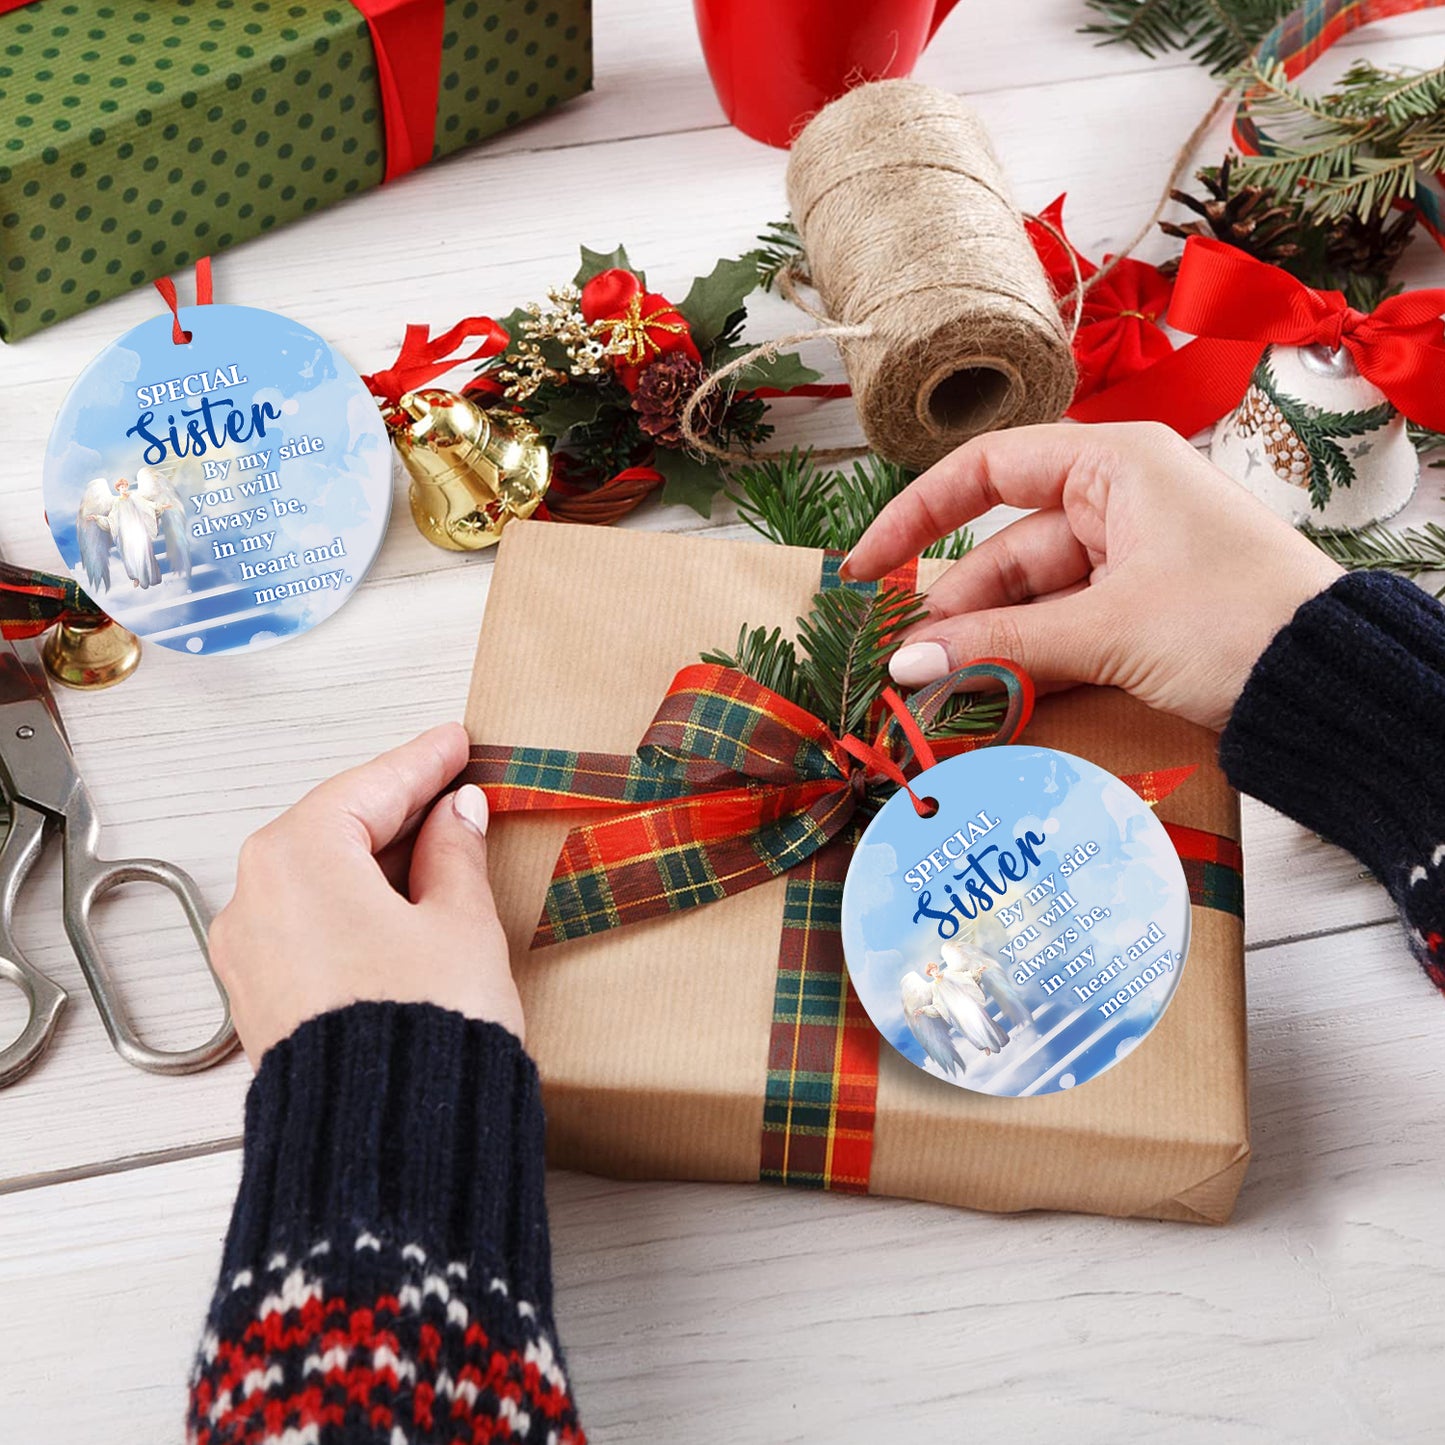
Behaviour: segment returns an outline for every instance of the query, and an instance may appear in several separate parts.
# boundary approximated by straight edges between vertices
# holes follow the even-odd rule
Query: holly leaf
[[[606,253],[594,251],[585,246],[580,247],[581,265],[572,282],[579,289],[596,276],[607,270],[616,268],[632,272],[646,289],[645,274],[631,264],[623,245],[619,244],[612,252]]]
[[[689,506],[704,518],[710,517],[714,496],[722,489],[723,479],[719,466],[711,460],[699,459],[684,450],[658,447],[651,465],[666,478],[660,499],[664,505],[680,504]]]
[[[567,384],[548,388],[537,394],[529,411],[531,418],[543,434],[560,442],[572,428],[595,422],[603,400],[600,388],[578,384]]]
[[[499,325],[507,332],[509,339],[509,344],[515,344],[523,335],[522,328],[522,322],[528,318],[529,314],[524,306],[519,306],[502,318],[498,318]]]
[[[700,350],[705,349],[726,330],[729,319],[743,305],[745,298],[759,287],[758,252],[752,251],[738,258],[719,260],[708,275],[694,280],[686,296],[677,308],[689,324],[693,338]]]

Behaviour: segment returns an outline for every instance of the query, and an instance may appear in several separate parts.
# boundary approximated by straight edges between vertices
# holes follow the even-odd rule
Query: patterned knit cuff
[[[1445,823],[1445,608],[1414,584],[1386,573],[1351,573],[1302,606],[1257,662],[1221,739],[1220,760],[1232,783],[1353,853],[1386,884],[1423,940],[1440,924]]]
[[[431,1254],[500,1274],[551,1316],[551,1276],[544,1189],[544,1125],[537,1072],[516,1037],[504,1028],[426,1004],[358,1003],[310,1020],[265,1054],[247,1099],[243,1176],[224,1256],[223,1271],[243,1268],[276,1252],[298,1254],[320,1239],[353,1238],[364,1232],[417,1246]]]

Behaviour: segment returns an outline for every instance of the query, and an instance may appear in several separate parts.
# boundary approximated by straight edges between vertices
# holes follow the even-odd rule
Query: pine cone
[[[659,357],[641,371],[632,402],[641,429],[660,446],[675,447],[683,446],[681,419],[688,402],[708,374],[703,366],[683,354],[675,353]],[[714,430],[725,408],[722,393],[716,389],[705,397],[694,413],[693,424],[698,435],[706,435]]]
[[[1412,209],[1365,217],[1351,214],[1325,222],[1326,259],[1331,267],[1351,275],[1388,275],[1412,240],[1418,212]]]
[[[1196,176],[1210,194],[1205,200],[1175,189],[1170,196],[1203,219],[1182,224],[1161,220],[1160,229],[1166,234],[1183,240],[1193,235],[1212,236],[1264,262],[1278,264],[1302,255],[1304,248],[1301,234],[1304,221],[1301,208],[1295,203],[1279,201],[1272,192],[1261,186],[1234,186],[1232,180],[1233,155],[1229,155],[1216,170],[1203,169]],[[1161,269],[1167,272],[1177,269],[1177,261]]]

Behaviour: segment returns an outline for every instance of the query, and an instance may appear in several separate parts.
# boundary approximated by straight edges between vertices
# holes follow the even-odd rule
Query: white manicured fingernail
[[[948,656],[943,646],[935,642],[920,642],[901,647],[893,655],[888,666],[893,682],[906,687],[918,687],[943,677],[949,670]]]
[[[489,807],[485,793],[475,784],[465,784],[453,794],[452,803],[454,811],[461,820],[485,837],[489,820]]]

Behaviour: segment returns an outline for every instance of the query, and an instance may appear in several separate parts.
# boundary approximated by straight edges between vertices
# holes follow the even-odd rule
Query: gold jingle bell
[[[69,687],[81,690],[98,690],[122,681],[133,673],[141,658],[141,645],[138,637],[108,617],[100,616],[93,619],[60,621],[50,630],[40,648],[45,668],[55,680]]]
[[[550,455],[536,428],[525,418],[503,410],[485,410],[466,397],[444,389],[426,388],[405,393],[387,413],[387,425],[411,478],[409,496],[413,519],[424,537],[441,548],[462,551],[481,550],[496,543],[507,521],[532,515],[543,498],[550,476]]]

